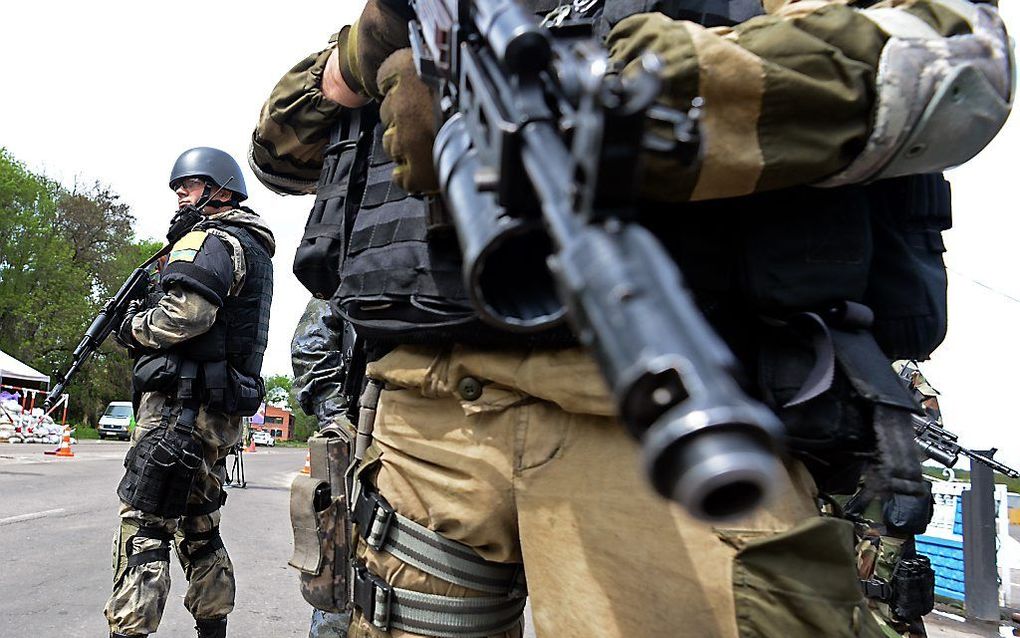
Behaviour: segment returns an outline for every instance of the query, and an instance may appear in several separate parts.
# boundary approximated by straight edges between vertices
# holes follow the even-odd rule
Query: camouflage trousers
[[[594,362],[580,350],[499,352],[455,348],[451,351],[404,346],[371,365],[369,375],[386,383],[378,404],[373,443],[364,471],[374,473],[375,488],[399,513],[468,547],[490,562],[523,563],[537,635],[564,638],[666,636],[813,638],[879,637],[883,635],[862,599],[856,576],[852,527],[848,522],[818,516],[813,482],[801,463],[789,462],[775,501],[742,520],[714,527],[690,518],[680,508],[657,497],[642,476],[637,445],[613,417],[612,405]],[[440,580],[360,541],[355,557],[392,586],[425,593],[464,597],[484,594]],[[357,611],[348,634],[353,638],[414,635],[394,628],[384,634]],[[482,394],[457,392],[466,376],[482,384]],[[498,635],[502,638],[521,636],[520,626]]]
[[[148,635],[157,630],[170,589],[169,547],[171,542],[188,581],[184,605],[195,619],[221,619],[233,610],[235,595],[234,571],[229,555],[219,540],[218,531],[221,515],[219,510],[169,519],[142,512],[122,502],[120,510],[120,525],[113,542],[113,590],[104,610],[111,631],[131,635]],[[239,420],[201,411],[196,422],[196,437],[201,441],[205,455],[188,500],[189,509],[206,510],[219,501],[226,469],[221,461],[239,437]],[[132,436],[132,446],[150,429],[159,424],[167,398],[159,393],[148,393],[142,398],[136,428]]]

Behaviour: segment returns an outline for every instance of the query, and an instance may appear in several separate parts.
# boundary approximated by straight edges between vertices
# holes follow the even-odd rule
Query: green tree
[[[276,375],[265,378],[267,402],[272,403],[278,401],[294,415],[294,422],[293,439],[301,441],[306,441],[310,435],[317,430],[317,422],[314,416],[305,415],[295,397],[293,390],[293,378],[287,375]]]
[[[113,294],[135,266],[159,248],[159,243],[135,240],[131,231],[133,220],[129,210],[110,189],[97,182],[86,188],[65,189],[46,177],[34,174],[0,147],[0,349],[52,376],[63,370],[87,326],[106,299]],[[71,419],[92,422],[108,401],[129,399],[131,361],[117,345],[108,341],[68,387],[71,398]]]

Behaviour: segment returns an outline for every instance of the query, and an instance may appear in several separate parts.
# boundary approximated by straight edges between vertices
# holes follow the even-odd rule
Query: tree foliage
[[[135,266],[159,248],[160,243],[134,238],[132,227],[134,219],[129,209],[109,188],[97,182],[86,188],[76,186],[69,190],[43,176],[34,174],[0,147],[0,349],[55,378],[69,362],[70,355],[88,324],[108,297],[113,294]],[[109,401],[130,399],[130,361],[124,350],[108,340],[70,385],[70,418],[91,424]]]
[[[293,390],[293,379],[287,375],[276,375],[264,378],[266,386],[266,399],[267,403],[283,407],[290,410],[294,417],[294,423],[293,438],[300,441],[304,441],[317,430],[317,423],[315,417],[307,415],[303,412],[295,397]]]

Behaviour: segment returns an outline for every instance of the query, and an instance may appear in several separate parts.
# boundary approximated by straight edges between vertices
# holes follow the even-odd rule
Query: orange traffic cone
[[[310,475],[310,451],[306,453],[306,458],[303,467],[300,472],[301,474]]]
[[[254,440],[252,439],[248,447],[245,451],[247,453],[255,453],[256,451],[256,446]]]
[[[70,446],[70,426],[64,425],[63,435],[60,446],[56,452],[55,456],[62,457],[73,457],[75,456]]]

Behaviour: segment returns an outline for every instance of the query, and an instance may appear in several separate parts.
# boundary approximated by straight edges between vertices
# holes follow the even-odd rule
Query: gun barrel
[[[961,448],[960,452],[972,460],[986,465],[992,469],[1010,478],[1020,478],[1020,472],[995,460],[984,454],[970,450],[965,448]]]

